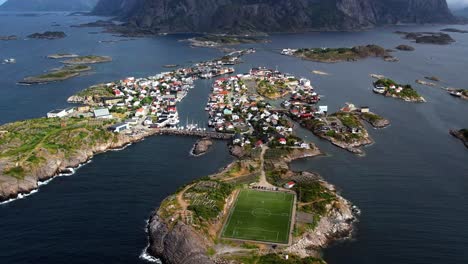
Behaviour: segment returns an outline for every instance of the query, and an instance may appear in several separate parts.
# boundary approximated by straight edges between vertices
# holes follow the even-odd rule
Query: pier
[[[198,137],[215,139],[224,140],[230,140],[235,135],[226,133],[220,133],[211,131],[197,130],[180,129],[162,128],[154,128],[155,130],[155,134],[165,135],[186,136],[193,136]]]

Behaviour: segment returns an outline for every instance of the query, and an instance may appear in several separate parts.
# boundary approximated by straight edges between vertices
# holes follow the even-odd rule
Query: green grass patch
[[[279,192],[265,192],[245,189],[240,191],[239,195],[231,211],[228,219],[223,229],[221,236],[226,238],[284,244],[289,243],[289,235],[291,224],[291,220],[294,203],[294,195],[289,193]]]
[[[20,166],[16,166],[16,167],[11,168],[4,171],[4,174],[8,175],[15,178],[20,179],[24,178],[25,174],[25,172],[24,168]]]

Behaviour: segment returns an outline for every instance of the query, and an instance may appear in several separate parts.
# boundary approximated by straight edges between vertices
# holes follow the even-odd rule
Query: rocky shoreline
[[[468,137],[466,135],[468,134],[468,130],[464,129],[460,130],[450,130],[449,133],[456,138],[457,138],[462,141],[466,148],[468,148]]]
[[[43,165],[37,168],[22,179],[18,179],[0,174],[0,202],[4,202],[13,199],[17,198],[21,195],[26,195],[38,189],[41,183],[50,180],[71,169],[75,169],[88,162],[96,155],[116,149],[120,149],[132,143],[140,141],[146,137],[152,135],[154,131],[148,131],[147,133],[137,135],[132,137],[126,136],[119,136],[117,141],[109,141],[91,148],[84,148],[76,151],[76,155],[71,157],[56,157],[56,159],[50,159]]]

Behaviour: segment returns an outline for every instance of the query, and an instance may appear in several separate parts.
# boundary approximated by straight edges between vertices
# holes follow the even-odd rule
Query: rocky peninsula
[[[25,84],[29,85],[36,84],[43,84],[52,82],[63,81],[75,77],[79,76],[83,72],[89,71],[92,69],[90,66],[82,65],[76,65],[72,66],[66,66],[56,69],[54,69],[47,73],[35,76],[27,77],[18,83],[21,84]]]
[[[282,52],[283,55],[287,55],[297,57],[305,60],[309,60],[319,62],[330,63],[334,63],[346,61],[355,61],[363,59],[370,57],[379,57],[387,61],[395,61],[395,58],[388,53],[383,47],[376,45],[369,45],[365,46],[357,46],[350,48],[313,48],[291,49],[284,49]]]
[[[0,126],[0,201],[5,201],[30,192],[38,188],[40,183],[55,177],[64,171],[75,168],[91,159],[95,155],[113,149],[121,148],[130,143],[138,141],[146,137],[148,133],[136,134],[131,136],[109,132],[105,128],[111,125],[112,121],[75,118],[61,119],[52,118],[47,119],[43,118],[16,122]]]
[[[335,187],[327,183],[317,174],[305,172],[295,172],[288,169],[288,162],[300,158],[320,155],[320,151],[313,145],[310,150],[257,148],[250,150],[244,158],[235,161],[221,172],[196,181],[182,188],[176,193],[166,198],[154,212],[148,223],[148,232],[150,244],[147,250],[149,254],[162,259],[166,263],[172,264],[197,263],[272,263],[271,261],[284,261],[285,254],[294,263],[323,263],[320,257],[320,250],[335,240],[351,236],[358,209],[338,194]],[[289,192],[281,187],[284,183],[295,181],[296,187],[288,191],[293,193],[301,191],[302,195],[297,205],[298,222],[294,220],[292,238],[288,245],[277,245],[273,247],[261,242],[224,239],[220,234],[238,195],[243,190],[260,186],[281,192]],[[197,204],[213,203],[217,206],[203,210]]]
[[[60,31],[47,31],[43,33],[36,33],[29,35],[28,34],[28,38],[37,39],[45,39],[49,40],[60,39],[64,38],[67,36],[64,32]]]

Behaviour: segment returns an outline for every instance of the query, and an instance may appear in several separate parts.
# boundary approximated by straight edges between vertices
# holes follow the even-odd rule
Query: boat
[[[380,87],[375,87],[373,90],[374,93],[380,94],[384,94],[386,90],[384,89],[386,88]]]
[[[454,91],[449,91],[449,94],[455,97],[461,97],[462,95],[463,94],[459,91],[453,90]]]
[[[5,64],[12,64],[16,63],[16,59],[12,58],[7,58],[9,59],[4,59],[3,62]]]

